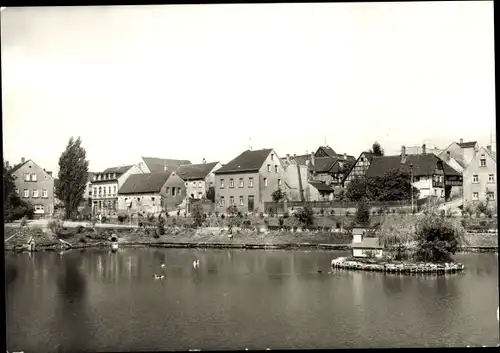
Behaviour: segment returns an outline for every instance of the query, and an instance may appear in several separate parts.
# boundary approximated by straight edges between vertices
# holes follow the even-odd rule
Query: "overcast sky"
[[[266,4],[156,6],[7,8],[1,12],[2,96],[4,157],[13,163],[25,157],[56,173],[58,160],[70,136],[81,136],[93,172],[115,165],[137,163],[141,156],[183,159],[199,164],[202,160],[227,162],[249,147],[249,138],[254,149],[274,148],[280,156],[314,150],[325,141],[337,152],[357,156],[377,139],[388,152],[395,152],[403,145],[419,145],[424,142],[444,149],[453,140],[476,140],[482,145],[488,145],[495,124],[494,51],[493,2],[410,2],[402,3]]]

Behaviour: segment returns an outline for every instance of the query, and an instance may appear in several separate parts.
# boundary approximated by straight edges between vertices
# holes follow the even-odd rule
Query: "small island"
[[[464,270],[464,265],[453,260],[453,256],[462,244],[466,244],[465,235],[465,230],[459,221],[431,211],[414,221],[407,217],[401,217],[399,224],[392,223],[384,223],[374,232],[369,233],[365,227],[369,218],[369,214],[361,202],[356,214],[357,226],[353,227],[352,253],[351,257],[342,257],[331,260],[332,269],[360,270],[408,274],[435,274],[454,273]]]

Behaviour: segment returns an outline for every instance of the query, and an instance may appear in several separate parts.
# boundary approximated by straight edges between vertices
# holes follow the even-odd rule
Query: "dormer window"
[[[113,179],[116,179],[116,173],[113,173]]]
[[[480,159],[480,167],[486,167],[486,159]]]

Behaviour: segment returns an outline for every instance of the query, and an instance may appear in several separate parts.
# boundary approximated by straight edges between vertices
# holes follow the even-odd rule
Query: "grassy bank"
[[[316,231],[299,232],[281,231],[274,231],[258,232],[247,229],[234,230],[231,238],[228,231],[220,228],[183,229],[178,227],[170,227],[166,229],[165,235],[156,236],[156,228],[116,228],[80,227],[78,228],[68,228],[63,231],[64,236],[58,236],[75,248],[100,247],[110,247],[114,237],[121,246],[153,246],[176,247],[248,248],[276,248],[285,249],[306,247],[317,248],[342,249],[349,248],[353,237],[348,233]],[[5,250],[10,251],[24,249],[31,238],[35,240],[36,250],[59,249],[65,247],[58,237],[48,229],[39,227],[4,227]],[[498,247],[498,242],[497,234],[485,233],[472,233],[467,235],[467,248]]]

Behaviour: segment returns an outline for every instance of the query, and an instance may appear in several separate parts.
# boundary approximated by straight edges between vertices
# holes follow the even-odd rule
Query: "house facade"
[[[185,182],[186,194],[188,198],[197,199],[201,199],[205,197],[207,192],[210,187],[214,187],[215,183],[215,172],[222,167],[221,162],[216,162],[206,163],[205,161],[201,164],[190,164],[181,166],[176,170],[176,174]]]
[[[402,170],[413,176],[413,186],[420,191],[419,198],[424,198],[432,196],[448,201],[451,195],[452,186],[462,186],[463,184],[461,173],[455,170],[444,161],[439,158],[434,154],[406,155],[405,145],[401,147],[401,156],[382,156],[373,158],[366,175],[370,177],[382,176],[387,172],[391,170]]]
[[[496,154],[491,150],[491,146],[487,146],[487,148],[482,147],[477,152],[475,157],[471,161],[463,173],[464,187],[463,199],[465,204],[469,203],[488,202],[492,205],[496,203],[497,194],[496,169]]]
[[[54,212],[54,177],[52,176],[52,172],[49,172],[39,166],[32,160],[26,160],[22,157],[21,163],[13,167],[9,172],[14,176],[16,191],[20,198],[32,204],[35,210],[34,212],[36,217],[44,217],[52,215]]]
[[[129,176],[121,187],[118,192],[118,209],[120,213],[136,213],[149,214],[147,213],[157,214],[164,211],[166,203],[167,191],[167,181],[172,173],[170,172],[155,172],[149,173],[134,174]]]
[[[245,151],[215,172],[215,176],[216,210],[224,214],[229,206],[236,206],[240,212],[255,212],[264,211],[264,202],[268,202],[273,201],[271,194],[279,188],[286,193],[288,192],[284,179],[285,175],[283,164],[273,149],[263,149],[261,150],[249,150]]]
[[[343,181],[343,186],[346,187],[353,178],[365,176],[369,168],[370,164],[372,160],[376,155],[370,152],[362,152],[358,158],[351,167],[349,171],[347,172]]]
[[[186,188],[184,180],[179,176],[178,176],[176,172],[172,172],[165,184],[166,191],[165,194],[165,207],[168,212],[178,209],[186,209]]]
[[[303,165],[298,164],[295,160],[291,159],[289,154],[287,154],[287,158],[281,159],[284,169],[284,178],[287,190],[286,198],[290,201],[302,201],[301,191],[305,199],[305,191],[308,186],[308,168],[305,164]]]
[[[334,189],[328,185],[323,182],[315,181],[309,181],[308,186],[305,192],[306,201],[333,201],[334,195]]]
[[[138,166],[134,165],[128,165],[126,166],[114,167],[105,169],[103,172],[94,173],[93,180],[91,185],[92,189],[92,210],[93,214],[115,215],[118,211],[118,191],[123,185],[129,176],[135,174],[141,174],[142,172]]]

